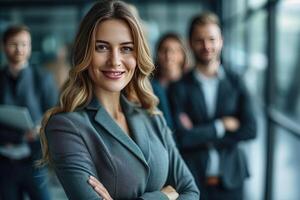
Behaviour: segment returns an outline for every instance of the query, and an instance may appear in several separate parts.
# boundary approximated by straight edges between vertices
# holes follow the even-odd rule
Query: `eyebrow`
[[[102,43],[109,44],[109,42],[102,40],[96,40],[96,43]],[[129,42],[125,42],[121,43],[121,45],[125,45],[132,44],[133,46],[134,43],[130,41]]]

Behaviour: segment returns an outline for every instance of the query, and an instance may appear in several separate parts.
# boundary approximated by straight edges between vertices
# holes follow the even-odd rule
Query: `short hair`
[[[4,33],[3,34],[2,40],[3,44],[6,44],[9,39],[10,38],[16,35],[21,32],[28,32],[30,35],[30,28],[25,25],[14,25],[9,27],[8,27]]]
[[[190,24],[189,32],[188,35],[190,40],[191,38],[191,37],[196,26],[201,26],[209,24],[214,24],[220,27],[220,21],[218,16],[214,13],[209,11],[206,11],[193,17]]]

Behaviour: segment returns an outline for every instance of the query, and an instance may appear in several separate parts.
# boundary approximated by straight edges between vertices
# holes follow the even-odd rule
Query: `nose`
[[[15,49],[19,54],[21,52],[25,49],[26,45],[25,44],[21,44],[17,43],[19,44],[15,44]]]
[[[205,48],[207,51],[210,47],[211,46],[209,41],[208,40],[204,40],[203,43],[204,50]]]
[[[19,52],[22,50],[22,46],[19,44],[17,44],[16,47],[16,51]]]
[[[175,51],[172,49],[168,49],[164,51],[166,52],[164,54],[166,61],[168,61],[173,60],[176,55],[175,56]]]
[[[117,67],[121,65],[121,56],[119,50],[115,49],[117,50],[113,50],[111,53],[109,61],[110,61],[110,65],[113,67]]]

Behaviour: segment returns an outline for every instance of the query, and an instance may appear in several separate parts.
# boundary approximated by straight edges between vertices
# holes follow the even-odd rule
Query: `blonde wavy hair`
[[[93,96],[93,85],[87,71],[92,59],[92,55],[95,50],[95,34],[98,24],[105,20],[112,19],[120,19],[126,21],[132,32],[134,45],[136,52],[137,66],[132,79],[124,89],[123,93],[131,101],[139,104],[142,108],[146,109],[149,113],[153,114],[157,113],[155,110],[158,103],[158,99],[153,93],[149,78],[154,69],[154,65],[151,58],[149,49],[140,24],[126,3],[120,1],[104,0],[105,1],[100,1],[93,6],[82,20],[74,43],[72,55],[72,68],[69,73],[69,77],[62,89],[59,105],[51,109],[46,112],[42,121],[41,136],[41,143],[43,156],[39,163],[41,165],[50,163],[50,158],[47,140],[45,134],[45,128],[51,116],[63,112],[72,112],[77,108],[84,107],[90,102]]]

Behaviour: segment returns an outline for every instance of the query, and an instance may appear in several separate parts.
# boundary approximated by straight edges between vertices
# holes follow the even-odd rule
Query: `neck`
[[[102,105],[106,110],[112,118],[117,119],[118,119],[122,111],[120,103],[120,93],[107,94],[106,95],[104,91],[101,91],[101,94],[100,92],[96,93],[97,100],[98,99],[101,103]]]
[[[208,77],[211,77],[216,76],[220,65],[220,62],[218,61],[213,61],[215,62],[211,62],[207,64],[197,63],[197,65],[196,66],[199,71],[203,74]]]
[[[9,70],[13,76],[17,77],[20,71],[24,68],[25,68],[25,63],[21,62],[23,63],[9,63]]]

